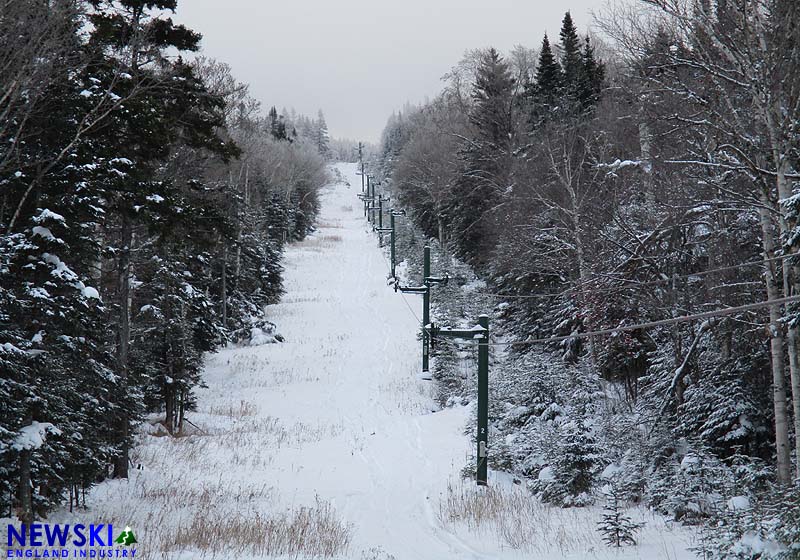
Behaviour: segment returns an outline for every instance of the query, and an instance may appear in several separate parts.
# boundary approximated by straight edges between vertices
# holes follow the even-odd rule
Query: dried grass
[[[335,245],[342,242],[343,238],[339,235],[322,235],[320,236],[314,236],[306,238],[305,240],[297,243],[297,246],[306,250],[318,252],[328,252]]]
[[[562,554],[585,550],[597,541],[596,531],[591,518],[582,512],[571,509],[554,508],[543,504],[528,491],[522,488],[483,487],[479,488],[462,481],[448,483],[447,493],[439,503],[438,522],[444,527],[456,528],[466,526],[471,532],[496,534],[506,546],[523,551],[542,554],[556,550]]]
[[[291,512],[264,516],[258,513],[249,516],[237,515],[224,515],[207,507],[196,513],[190,522],[179,526],[171,538],[161,544],[161,553],[189,550],[198,550],[213,556],[234,557],[241,554],[249,554],[260,556],[299,555],[324,558],[335,556],[342,553],[347,549],[351,539],[351,528],[341,522],[330,504],[317,498],[315,506],[303,507]]]
[[[208,414],[223,416],[234,419],[241,419],[248,417],[255,416],[258,412],[258,408],[255,404],[242,400],[236,405],[230,404],[210,407]]]
[[[180,551],[190,551],[194,558],[230,558],[244,555],[319,558],[338,556],[347,552],[353,528],[340,519],[331,505],[317,497],[313,505],[277,512],[273,506],[281,501],[277,490],[256,479],[232,479],[224,475],[232,468],[262,469],[273,461],[275,450],[288,446],[295,446],[338,434],[343,426],[310,426],[300,422],[285,427],[274,417],[257,417],[257,406],[242,399],[238,404],[212,407],[206,417],[213,425],[203,427],[205,432],[181,438],[155,438],[146,434],[133,450],[132,459],[146,468],[131,483],[112,485],[106,501],[105,521],[118,525],[134,527],[139,541],[138,548],[152,558],[172,558]]]

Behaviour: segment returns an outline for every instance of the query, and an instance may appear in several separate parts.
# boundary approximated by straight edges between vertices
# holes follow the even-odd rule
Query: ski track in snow
[[[562,558],[690,558],[677,535],[648,532],[654,542],[621,552],[605,549],[593,528],[601,514],[596,508],[577,512],[597,541],[590,547],[561,553],[526,553],[505,548],[491,531],[473,535],[466,527],[441,527],[438,503],[468,460],[471,443],[463,433],[469,415],[467,406],[434,412],[431,382],[417,380],[420,363],[419,325],[400,296],[387,286],[388,266],[364,218],[360,201],[361,181],[354,164],[336,165],[350,185],[332,184],[324,193],[317,231],[305,241],[289,246],[284,258],[286,293],[281,303],[267,308],[267,318],[276,324],[286,343],[226,349],[208,357],[204,375],[207,388],[198,391],[198,410],[187,417],[208,432],[276,418],[290,435],[272,442],[263,434],[251,434],[245,451],[225,442],[226,434],[216,439],[200,436],[176,439],[143,435],[133,456],[146,470],[133,472],[130,481],[106,481],[91,493],[92,509],[77,516],[137,521],[148,507],[137,488],[182,485],[194,489],[216,484],[221,488],[269,488],[269,496],[221,504],[242,515],[285,511],[313,505],[318,498],[331,503],[340,517],[352,527],[352,540],[344,559],[407,560]],[[168,534],[169,524],[193,515],[191,502],[161,519]],[[413,309],[421,308],[421,296],[406,295]],[[203,452],[181,459],[194,442]],[[188,550],[172,556],[193,559],[202,554]],[[490,483],[507,483],[508,478],[491,473]],[[240,417],[219,410],[247,409]],[[148,526],[138,526],[137,535],[147,532]],[[219,491],[224,501],[228,491]]]

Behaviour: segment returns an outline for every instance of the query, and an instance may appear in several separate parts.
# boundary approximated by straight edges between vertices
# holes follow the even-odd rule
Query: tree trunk
[[[177,433],[182,433],[185,416],[186,393],[183,391],[181,391],[179,396],[178,409],[178,414],[176,427],[177,429]]]
[[[119,310],[119,318],[117,330],[117,367],[123,386],[122,390],[127,396],[127,387],[129,364],[130,321],[130,287],[131,265],[132,226],[128,215],[123,211],[121,229],[121,242],[122,248],[119,258],[117,276],[117,302]],[[121,445],[120,451],[115,463],[114,478],[128,478],[129,450],[129,420],[127,412],[122,410],[119,417]]]
[[[786,399],[784,345],[784,339],[781,321],[782,313],[779,305],[774,305],[769,308],[770,321],[769,326],[772,369],[772,387],[775,424],[776,465],[778,483],[787,484],[791,481],[791,466],[789,436],[788,409]],[[759,209],[759,213],[765,261],[765,280],[768,302],[782,297],[776,279],[776,267],[774,261],[767,260],[775,256],[775,247],[774,230],[769,210],[765,207],[769,202],[764,194],[762,198],[762,205]]]
[[[795,472],[796,478],[800,479],[800,363],[798,363],[798,345],[800,341],[797,326],[790,323],[787,328],[787,335],[791,390],[794,426],[794,440],[796,457]],[[786,258],[782,261],[784,284],[784,293],[786,297],[797,294],[796,284],[797,274]]]
[[[642,165],[642,169],[644,173],[644,185],[645,199],[647,207],[652,209],[656,203],[653,175],[652,144],[652,133],[649,126],[646,122],[642,121],[639,125],[639,136]]]
[[[221,312],[223,328],[227,328],[227,243],[224,238],[222,241],[222,250],[221,259],[222,263],[221,276]]]
[[[238,290],[241,271],[242,241],[243,231],[244,227],[243,222],[243,215],[246,215],[249,207],[249,164],[245,164],[245,174],[243,200],[241,206],[243,206],[243,211],[237,204],[237,220],[238,224],[236,256],[235,260],[234,283],[234,290]]]
[[[19,500],[20,504],[19,517],[21,523],[28,526],[33,522],[32,486],[31,475],[31,450],[26,449],[20,452],[19,465]]]
[[[587,284],[590,278],[590,271],[586,260],[585,247],[581,224],[580,209],[577,202],[577,193],[571,191],[572,218],[573,222],[574,232],[573,232],[578,263],[580,288],[578,292],[580,300],[580,308],[584,310],[588,310],[588,305],[586,296]],[[592,336],[588,338],[588,346],[590,359],[592,366],[596,368],[598,363],[595,338]],[[589,324],[585,327],[592,331],[593,325]]]
[[[169,359],[170,363],[169,372],[171,381],[165,384],[164,393],[165,415],[165,426],[170,434],[174,435],[176,422],[175,419],[176,414],[174,380],[174,369],[172,365],[172,358],[170,355]]]
[[[786,107],[780,93],[770,95],[755,95],[754,98],[762,116],[771,146],[772,162],[775,168],[775,187],[777,192],[780,230],[785,240],[791,239],[798,224],[794,218],[787,218],[780,203],[793,196],[793,190],[788,175],[792,158],[790,149],[793,141],[792,131],[787,128],[785,118]],[[792,403],[794,415],[795,447],[797,462],[796,474],[800,479],[800,373],[798,359],[798,337],[797,328],[790,326],[788,331],[790,376],[792,392]],[[800,293],[800,265],[789,266],[785,259],[783,265],[785,297],[791,296],[791,292]],[[758,25],[759,41],[762,53],[767,53],[769,49],[768,42],[764,31],[765,27],[757,9],[754,13]],[[789,247],[790,252],[797,253],[797,247]]]

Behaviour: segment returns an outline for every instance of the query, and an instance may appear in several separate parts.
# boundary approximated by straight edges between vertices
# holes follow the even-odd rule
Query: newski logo
[[[7,525],[7,558],[135,558],[136,548],[130,547],[138,542],[132,529],[128,526],[115,538],[113,524],[62,524],[35,523],[21,526]]]

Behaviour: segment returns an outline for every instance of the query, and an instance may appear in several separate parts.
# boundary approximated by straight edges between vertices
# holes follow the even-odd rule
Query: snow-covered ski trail
[[[361,183],[352,164],[337,166],[348,184],[335,184],[324,194],[317,232],[305,241],[288,247],[284,261],[286,294],[280,304],[268,308],[267,318],[275,322],[286,339],[284,344],[225,350],[211,357],[205,374],[210,393],[235,403],[239,399],[256,404],[261,415],[277,418],[285,426],[302,426],[325,437],[279,449],[263,472],[255,473],[295,505],[313,504],[317,496],[332,503],[344,520],[352,525],[351,557],[361,558],[361,551],[381,550],[399,559],[468,558],[470,549],[452,537],[442,538],[434,524],[439,494],[446,489],[447,480],[466,464],[468,441],[462,434],[467,412],[462,407],[432,413],[431,383],[417,380],[420,364],[419,325],[401,296],[387,286],[388,266],[374,235],[368,230],[357,196]],[[259,373],[286,372],[286,381],[262,387],[249,386]],[[237,385],[236,376],[243,378],[241,397],[220,394],[219,387]],[[255,369],[230,367],[240,362],[255,364]],[[422,305],[416,296],[407,296],[412,307]]]

